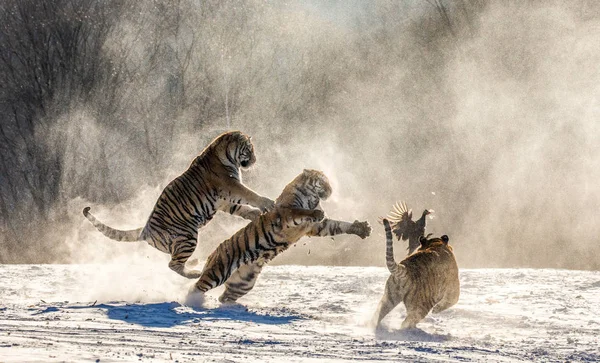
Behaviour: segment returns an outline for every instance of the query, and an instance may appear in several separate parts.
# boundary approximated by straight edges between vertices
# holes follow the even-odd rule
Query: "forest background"
[[[406,200],[417,218],[425,208],[435,209],[435,219],[429,221],[428,232],[450,235],[462,267],[545,267],[583,269],[600,269],[600,182],[600,42],[600,3],[593,1],[406,1],[253,1],[4,0],[0,6],[0,263],[60,263],[107,259],[121,247],[99,235],[80,213],[87,204],[106,223],[121,229],[141,227],[159,193],[218,133],[235,128],[254,136],[258,164],[243,174],[246,185],[274,199],[288,182],[304,168],[322,169],[331,179],[335,195],[323,206],[332,218],[370,220],[375,233],[365,241],[350,236],[331,239],[312,239],[276,260],[281,263],[352,265],[383,265],[384,239],[377,217],[386,214],[396,200]],[[198,254],[200,259],[245,222],[219,215],[200,235]],[[134,251],[149,253],[150,246],[137,246]]]

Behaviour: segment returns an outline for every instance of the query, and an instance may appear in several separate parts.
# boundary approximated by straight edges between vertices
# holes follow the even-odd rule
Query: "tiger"
[[[287,185],[275,202],[276,208],[301,208],[309,210],[322,210],[320,200],[326,200],[332,193],[332,188],[327,177],[322,171],[311,169],[305,169]],[[241,265],[225,283],[225,290],[218,300],[223,303],[232,303],[249,292],[254,286],[267,260],[260,260],[252,263]],[[340,221],[327,218],[321,222],[313,224],[311,229],[307,232],[307,236],[332,236],[340,234],[354,234],[364,239],[370,235],[371,227],[367,221],[361,222],[357,220],[350,222]]]
[[[162,252],[170,254],[171,259],[168,265],[171,270],[186,278],[195,279],[201,277],[201,271],[186,268],[187,261],[194,251],[197,245],[198,230],[210,221],[218,210],[252,220],[274,207],[274,201],[253,191],[242,183],[241,168],[248,168],[257,162],[251,137],[239,131],[230,131],[217,136],[192,162],[188,169],[169,183],[163,190],[155,204],[144,227],[125,231],[112,228],[97,220],[90,212],[90,206],[83,209],[84,216],[104,235],[116,241],[128,242],[145,241]]]
[[[269,261],[304,236],[313,228],[314,224],[323,220],[325,213],[321,210],[311,210],[296,208],[277,207],[271,211],[264,213],[256,220],[252,221],[218,246],[208,257],[201,275],[191,292],[203,293],[224,283],[238,267],[244,264],[260,261],[261,262]]]
[[[420,237],[421,245],[417,251],[397,264],[394,259],[392,234],[390,224],[387,219],[383,219],[386,235],[386,264],[391,274],[386,283],[385,290],[374,317],[374,322],[377,327],[384,317],[401,302],[405,304],[407,315],[401,325],[401,329],[414,328],[431,311],[435,313],[445,310],[457,303],[460,295],[460,285],[458,273],[458,268],[448,236],[444,235],[439,238]]]
[[[352,223],[324,218],[324,213],[320,205],[320,200],[325,200],[331,195],[332,189],[327,178],[322,171],[306,169],[289,183],[275,202],[275,207],[272,211],[262,215],[257,221],[251,222],[229,239],[220,244],[216,250],[209,256],[203,270],[203,275],[192,289],[191,293],[203,293],[225,282],[225,290],[218,300],[223,303],[232,303],[252,289],[264,265],[304,236],[331,236],[342,233],[356,234],[363,239],[370,235],[371,228],[367,222],[356,221]],[[320,220],[306,220],[306,218],[314,218]],[[305,215],[304,221],[298,219]]]

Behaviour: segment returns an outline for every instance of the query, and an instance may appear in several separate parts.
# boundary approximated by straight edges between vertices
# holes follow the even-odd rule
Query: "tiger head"
[[[320,200],[325,200],[331,196],[332,192],[332,188],[326,175],[321,171],[309,169],[304,169],[302,173],[300,174],[285,187],[282,193],[276,200],[276,205],[292,206],[300,208],[314,209],[319,207]]]
[[[326,175],[321,171],[310,169],[304,169],[300,179],[303,185],[305,190],[312,190],[321,200],[325,200],[331,196],[332,192],[332,188]]]
[[[425,250],[429,248],[434,246],[438,246],[442,245],[447,247],[451,250],[452,250],[451,246],[449,244],[449,237],[446,235],[444,235],[439,238],[433,237],[435,238],[428,238],[432,235],[431,233],[426,236],[421,236],[419,240],[421,244],[420,248],[418,250],[420,251]]]
[[[241,167],[246,169],[253,165],[256,161],[255,151],[251,139],[251,137],[244,135],[244,139],[240,142],[238,158],[239,163]]]
[[[239,131],[231,131],[220,135],[211,145],[215,145],[216,153],[224,163],[234,164],[237,167],[248,168],[256,162],[256,158],[252,141],[250,136],[246,135]]]

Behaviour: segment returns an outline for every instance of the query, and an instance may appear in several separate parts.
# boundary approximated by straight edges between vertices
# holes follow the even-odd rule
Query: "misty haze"
[[[416,221],[425,209],[435,210],[427,220],[427,233],[449,236],[460,270],[468,269],[464,302],[496,300],[469,286],[498,280],[483,269],[506,269],[505,278],[517,284],[529,268],[542,278],[555,279],[554,290],[570,278],[574,295],[581,286],[593,297],[600,287],[600,109],[600,3],[595,1],[408,0],[398,1],[255,1],[3,0],[0,9],[0,266],[8,276],[36,276],[51,282],[54,273],[86,277],[86,286],[95,286],[97,291],[51,291],[58,301],[181,302],[189,283],[166,267],[170,257],[144,242],[118,243],[100,234],[80,212],[88,205],[98,220],[123,231],[143,227],[164,186],[181,174],[211,141],[224,132],[238,130],[252,137],[257,161],[250,169],[241,171],[244,185],[274,200],[294,177],[306,169],[322,170],[332,183],[333,194],[321,205],[330,219],[368,221],[374,230],[365,240],[352,235],[304,238],[272,261],[248,301],[264,308],[273,296],[260,293],[280,277],[297,284],[321,277],[326,280],[347,279],[363,287],[340,286],[338,291],[362,292],[372,300],[343,300],[361,305],[355,310],[329,309],[330,300],[313,305],[315,310],[326,309],[332,322],[345,312],[359,320],[372,313],[385,284],[385,232],[378,218],[387,215],[397,201],[405,201]],[[193,259],[201,265],[217,246],[249,222],[219,211],[200,231]],[[49,301],[39,285],[26,298],[15,290],[14,301]],[[39,270],[10,270],[12,264],[52,264]],[[396,261],[406,256],[407,241],[395,241]],[[315,312],[305,306],[291,312],[304,318]],[[103,265],[104,275],[76,267]],[[540,309],[553,310],[563,306],[543,305]],[[541,269],[555,269],[564,278]],[[371,271],[362,281],[360,271]],[[189,313],[188,319],[205,319]],[[343,270],[357,274],[345,277]]]
[[[600,25],[599,7],[593,2],[502,5],[475,1],[437,7],[423,1],[391,2],[293,2],[283,5],[248,2],[133,2],[53,1],[48,7],[34,1],[6,1],[2,13],[2,106],[0,210],[1,263],[84,261],[102,251],[101,262],[118,246],[96,233],[80,214],[82,206],[91,205],[105,223],[122,229],[142,226],[163,186],[186,169],[193,158],[218,134],[235,128],[253,136],[258,162],[243,175],[246,185],[274,199],[285,185],[304,168],[323,169],[334,185],[333,197],[323,205],[330,217],[371,221],[375,233],[365,242],[346,237],[306,240],[274,263],[354,265],[382,265],[378,250],[384,236],[376,218],[386,214],[396,200],[404,200],[418,215],[426,207],[437,211],[427,230],[437,235],[448,234],[457,245],[460,264],[465,267],[549,267],[596,270],[600,265],[598,237],[600,143],[597,65],[600,54],[594,31]],[[217,244],[244,224],[221,214],[199,236],[198,258],[206,257]],[[132,253],[146,253],[146,245]]]

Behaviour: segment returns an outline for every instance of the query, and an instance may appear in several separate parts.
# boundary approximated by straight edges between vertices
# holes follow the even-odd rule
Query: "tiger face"
[[[227,151],[228,159],[230,157],[236,166],[246,169],[252,166],[256,162],[256,158],[253,144],[250,136],[244,134],[238,131],[230,133],[231,138],[228,140]]]
[[[315,194],[318,195],[321,200],[326,200],[331,196],[332,192],[332,188],[326,175],[322,171],[308,169],[304,169],[303,173],[302,175],[306,178],[304,182],[306,189],[314,191]]]
[[[300,174],[285,187],[283,191],[277,199],[276,204],[280,206],[304,208],[309,209],[321,209],[319,205],[321,200],[325,200],[331,196],[332,192],[332,188],[326,175],[321,171],[309,169],[304,169],[302,173]]]
[[[239,163],[242,168],[246,169],[252,166],[256,162],[256,158],[253,143],[252,145],[251,137],[244,135],[245,137],[241,143],[239,155],[238,159]]]

